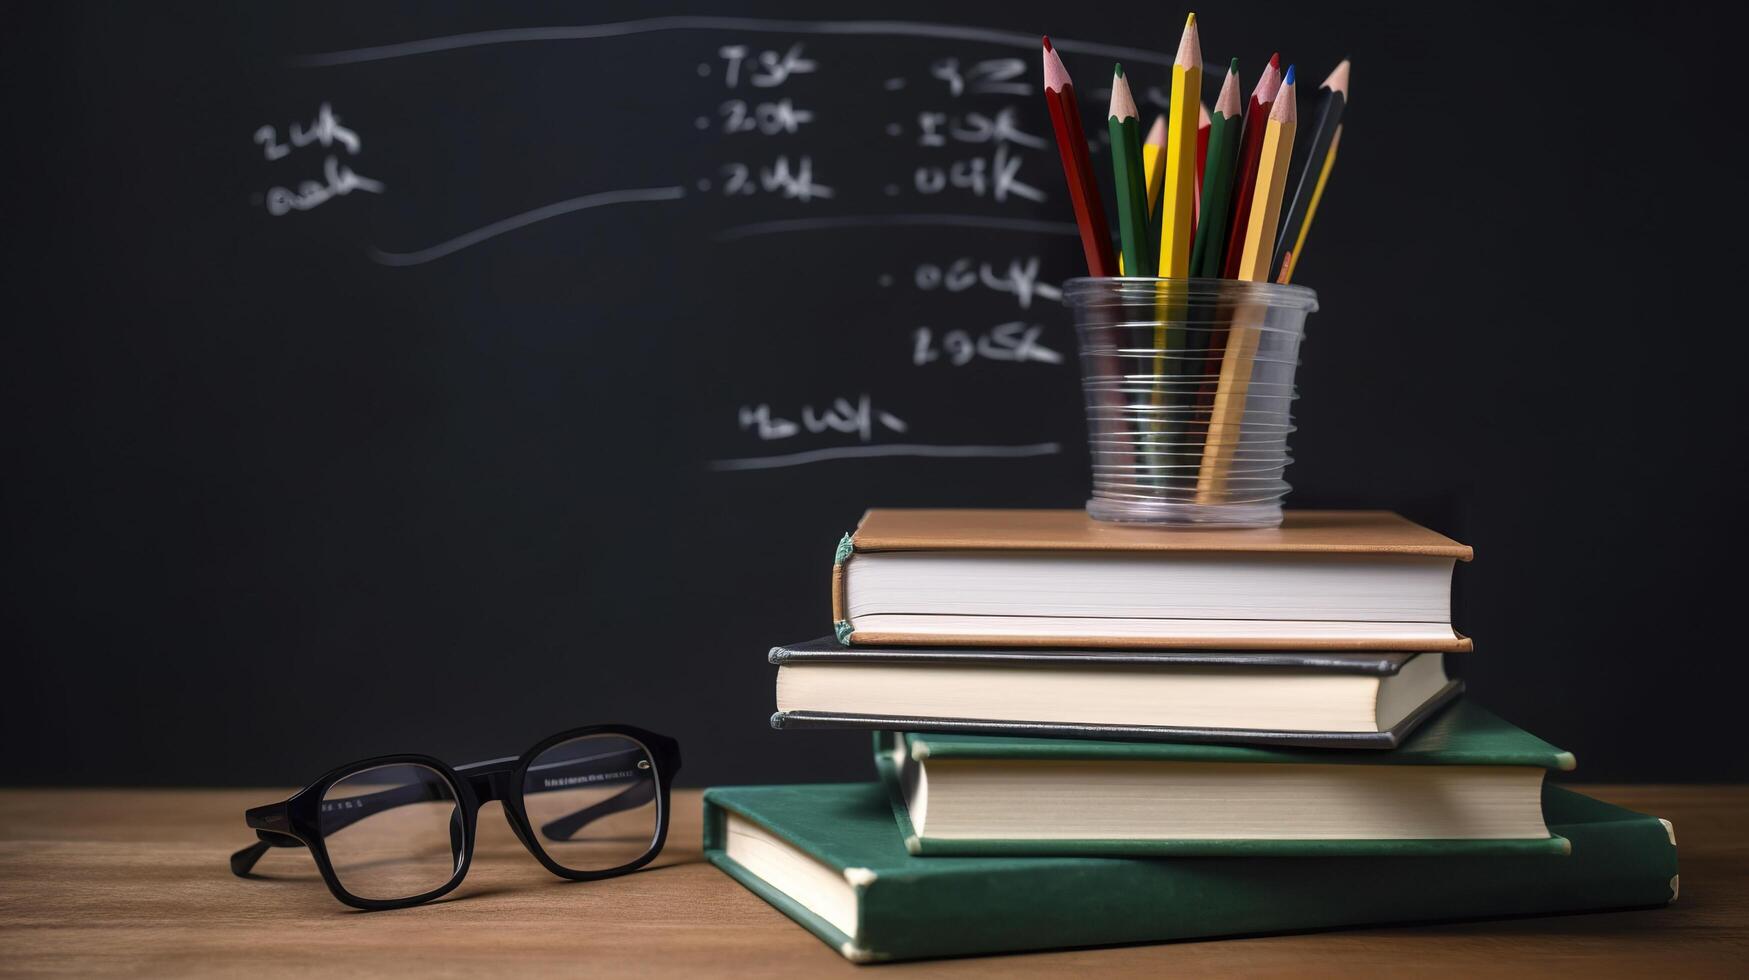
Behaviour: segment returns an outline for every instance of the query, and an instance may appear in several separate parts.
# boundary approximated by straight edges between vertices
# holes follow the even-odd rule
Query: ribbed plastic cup
[[[1079,278],[1065,282],[1062,293],[1072,312],[1079,339],[1093,472],[1089,515],[1103,521],[1213,527],[1272,527],[1281,524],[1288,450],[1295,370],[1307,315],[1318,308],[1316,293],[1304,287],[1219,279]]]

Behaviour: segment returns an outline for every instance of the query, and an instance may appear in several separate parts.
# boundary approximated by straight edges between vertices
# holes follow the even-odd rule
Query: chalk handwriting
[[[998,273],[991,261],[976,262],[970,257],[957,258],[944,265],[924,262],[915,267],[913,282],[922,291],[942,290],[951,293],[958,293],[979,286],[1000,293],[1014,295],[1021,310],[1030,308],[1034,297],[1060,301],[1061,295],[1058,286],[1038,281],[1040,260],[1036,255],[1009,261],[1005,272]]]
[[[722,102],[718,113],[724,117],[723,132],[729,134],[755,132],[764,135],[792,134],[798,131],[800,127],[814,119],[813,111],[796,108],[790,99],[786,98],[773,102],[762,102],[750,105],[746,100],[733,99]]]
[[[727,45],[720,47],[718,53],[725,63],[725,85],[732,89],[738,87],[743,77],[755,88],[772,88],[781,85],[794,75],[812,73],[817,70],[817,62],[802,57],[803,44],[798,42],[781,54],[774,50],[765,50],[750,58],[750,49],[744,45]]]
[[[324,182],[306,181],[299,184],[296,191],[277,186],[270,189],[265,196],[265,204],[270,214],[280,216],[293,211],[308,211],[331,199],[358,191],[379,194],[384,191],[384,185],[379,181],[359,175],[346,166],[340,164],[332,154],[324,162]]]
[[[793,167],[787,155],[780,155],[770,165],[755,168],[743,163],[731,162],[720,168],[723,175],[722,192],[725,196],[749,196],[759,192],[776,193],[784,198],[806,202],[817,198],[828,199],[834,196],[833,188],[814,182],[811,157],[802,154]]]
[[[289,143],[279,143],[277,129],[271,125],[263,125],[254,132],[253,141],[262,146],[265,159],[274,162],[287,156],[295,149],[315,144],[330,148],[337,143],[344,147],[349,154],[355,155],[362,150],[362,141],[356,132],[341,125],[339,117],[334,114],[329,103],[324,102],[319,107],[316,119],[306,128],[296,123],[290,124],[288,134]]]
[[[999,145],[989,158],[977,157],[955,161],[947,166],[926,165],[915,168],[913,180],[914,187],[920,194],[931,195],[953,188],[968,190],[976,197],[988,197],[997,202],[1005,202],[1011,195],[1039,203],[1047,198],[1043,191],[1018,179],[1022,158],[1010,154],[1007,145]]]
[[[922,366],[944,359],[953,366],[964,366],[979,358],[1002,362],[1037,362],[1059,365],[1064,360],[1061,354],[1038,343],[1044,326],[1012,320],[979,334],[957,329],[947,331],[937,340],[929,327],[919,327],[914,331],[913,365]]]
[[[1028,63],[1019,58],[1004,58],[979,61],[962,70],[959,59],[951,57],[938,60],[931,65],[930,71],[932,76],[946,83],[951,96],[957,98],[963,95],[992,95],[1029,96],[1035,92],[1032,83],[1020,80],[1026,77]]]
[[[946,146],[950,139],[959,142],[977,144],[1004,141],[1035,149],[1047,146],[1045,139],[1021,130],[1017,123],[1018,109],[1010,105],[993,115],[977,112],[969,112],[954,117],[945,112],[925,111],[918,114],[918,145],[928,147]]]
[[[762,441],[784,440],[805,432],[815,434],[831,432],[856,435],[860,442],[872,440],[877,425],[884,431],[903,433],[909,428],[906,422],[891,413],[875,408],[869,395],[863,393],[855,401],[845,398],[837,398],[822,410],[810,405],[801,406],[799,421],[773,415],[769,404],[762,403],[755,406],[742,406],[738,412],[739,429],[751,432]]]

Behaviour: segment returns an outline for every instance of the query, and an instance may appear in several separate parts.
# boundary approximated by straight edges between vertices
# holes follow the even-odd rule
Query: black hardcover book
[[[779,667],[774,729],[855,728],[1079,738],[1206,742],[1340,748],[1394,748],[1421,723],[1461,693],[1463,683],[1446,676],[1442,653],[1417,653],[1166,650],[952,649],[844,647],[831,636],[771,649],[768,660]]]

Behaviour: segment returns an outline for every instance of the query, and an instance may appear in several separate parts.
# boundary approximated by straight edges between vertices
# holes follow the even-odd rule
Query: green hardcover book
[[[1462,699],[1433,718],[1393,752],[946,734],[877,733],[874,754],[907,850],[923,855],[1323,856],[1566,854],[1568,842],[1546,825],[1540,802],[1546,771],[1572,769],[1574,757]]]
[[[1363,857],[1158,859],[1093,857],[916,857],[907,853],[895,831],[883,786],[873,783],[712,788],[705,795],[704,842],[708,860],[854,962],[862,962],[1255,934],[1378,924],[1662,906],[1677,896],[1677,855],[1670,824],[1552,786],[1544,788],[1544,807],[1553,828],[1572,843],[1572,855],[1502,854],[1463,859],[1415,856],[1386,861]]]

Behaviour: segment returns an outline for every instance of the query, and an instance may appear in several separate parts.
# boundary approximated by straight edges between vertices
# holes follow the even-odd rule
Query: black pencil
[[[1320,86],[1320,99],[1309,131],[1303,132],[1303,143],[1308,147],[1300,168],[1298,183],[1291,204],[1284,213],[1272,261],[1270,281],[1284,281],[1284,269],[1290,274],[1304,241],[1316,195],[1326,170],[1326,162],[1333,153],[1348,95],[1350,62],[1344,59]]]

